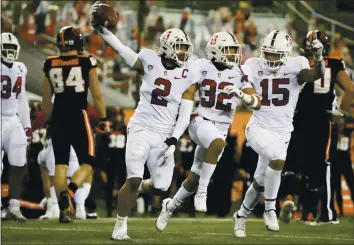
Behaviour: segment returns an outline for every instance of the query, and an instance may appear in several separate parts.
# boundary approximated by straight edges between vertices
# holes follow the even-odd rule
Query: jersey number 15
[[[281,88],[280,85],[289,85],[290,82],[288,78],[279,78],[281,79],[274,78],[276,79],[272,79],[272,81],[271,94],[276,95],[282,95],[282,99],[275,98],[271,99],[269,99],[269,80],[267,79],[263,79],[260,84],[260,85],[262,89],[262,96],[261,105],[264,106],[270,106],[272,102],[273,106],[284,106],[288,104],[289,100],[290,92],[288,88]]]

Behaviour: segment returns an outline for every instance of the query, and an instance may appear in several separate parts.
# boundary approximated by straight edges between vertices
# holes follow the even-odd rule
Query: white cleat
[[[51,219],[52,217],[51,218],[52,214],[52,206],[47,206],[47,209],[45,214],[40,216],[39,219],[42,220],[47,219]]]
[[[267,212],[264,212],[264,215],[263,215],[266,228],[270,231],[278,232],[279,230],[279,226],[276,213],[275,210],[271,210]]]
[[[112,240],[126,241],[132,239],[128,236],[127,231],[127,225],[126,220],[124,224],[121,219],[120,221],[117,217],[116,223],[111,237]]]
[[[57,204],[53,204],[51,210],[52,208],[51,218],[54,219],[59,219],[60,213],[59,205],[56,203]]]
[[[235,225],[234,226],[234,236],[238,238],[242,238],[246,237],[246,218],[242,217],[237,217],[237,212],[235,212],[235,214],[233,216],[233,221]]]
[[[77,204],[76,207],[76,219],[85,220],[86,220],[86,212],[84,204]]]
[[[47,210],[45,214],[39,217],[40,220],[51,219],[57,219],[59,218],[59,214],[60,212],[58,204],[54,204],[51,206],[47,206]]]
[[[7,208],[3,208],[1,211],[1,220],[6,220],[7,218],[8,212]]]
[[[169,220],[172,215],[173,212],[172,211],[167,209],[167,206],[168,202],[172,200],[171,198],[167,198],[163,200],[162,205],[162,209],[160,214],[157,219],[155,223],[158,231],[162,232],[165,228],[166,227]]]
[[[292,211],[294,211],[295,207],[295,205],[293,201],[292,200],[289,200],[285,201],[279,215],[279,220],[283,223],[289,223],[291,221],[292,215]]]
[[[194,198],[194,202],[195,210],[201,212],[207,212],[207,194],[204,192],[197,192]]]
[[[22,214],[20,210],[20,206],[18,205],[11,205],[10,203],[8,210],[8,215],[13,216],[11,217],[18,221],[25,221],[27,220]]]

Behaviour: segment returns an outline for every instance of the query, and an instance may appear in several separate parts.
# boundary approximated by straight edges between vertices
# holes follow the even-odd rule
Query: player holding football
[[[43,81],[43,108],[46,120],[51,119],[51,134],[55,159],[55,171],[54,184],[57,195],[60,195],[58,205],[59,203],[60,213],[59,222],[64,223],[72,222],[73,210],[70,199],[82,184],[92,177],[92,168],[95,158],[95,147],[90,122],[86,111],[87,107],[87,96],[89,88],[92,95],[95,107],[100,117],[100,122],[96,130],[97,133],[104,133],[108,131],[109,127],[106,115],[106,110],[96,71],[97,61],[91,56],[82,55],[83,49],[83,37],[79,30],[69,26],[65,26],[57,33],[57,46],[60,52],[60,56],[53,56],[46,59],[43,70],[45,75]],[[80,167],[74,174],[70,183],[67,185],[66,179],[71,145],[76,153],[79,161]],[[54,103],[52,104],[52,97],[55,93]]]
[[[9,206],[8,211],[16,220],[23,221],[27,219],[20,213],[20,197],[22,190],[22,183],[25,172],[26,156],[27,145],[30,141],[32,137],[32,132],[30,120],[30,111],[25,89],[25,81],[27,73],[27,67],[21,62],[17,62],[20,50],[20,45],[16,37],[12,33],[1,33],[0,47],[1,57],[1,105],[0,109],[1,113],[1,159],[4,152],[7,154],[9,162],[11,166],[9,176],[9,185],[11,198],[9,202]],[[1,160],[1,173],[2,171],[2,159]]]
[[[233,216],[235,224],[234,233],[235,237],[246,237],[246,229],[245,225],[247,216],[250,214],[262,195],[264,194],[265,200],[265,206],[264,219],[267,229],[271,231],[279,231],[279,227],[275,210],[275,203],[281,179],[281,173],[286,158],[287,150],[293,128],[292,121],[295,108],[303,82],[313,82],[320,78],[325,73],[325,66],[322,54],[323,46],[315,36],[308,44],[315,61],[314,67],[310,69],[308,60],[302,56],[291,58],[292,46],[292,41],[289,35],[282,31],[272,31],[264,40],[261,46],[261,54],[260,58],[251,58],[246,61],[245,65],[251,67],[254,79],[254,86],[258,94],[262,96],[262,108],[258,111],[254,111],[252,116],[246,128],[246,138],[251,147],[258,153],[259,157],[255,173],[253,182],[247,191],[241,207]]]
[[[128,132],[126,148],[126,157],[127,179],[119,194],[117,219],[111,238],[115,240],[126,240],[130,239],[127,233],[127,219],[135,202],[138,189],[142,181],[145,161],[147,163],[151,176],[151,181],[141,185],[144,191],[151,190],[155,192],[167,191],[171,183],[175,164],[173,154],[177,141],[183,133],[189,122],[190,114],[193,108],[193,101],[196,88],[194,79],[196,69],[193,62],[188,60],[192,53],[192,45],[187,34],[179,29],[170,29],[161,34],[158,53],[149,49],[143,49],[138,54],[128,47],[121,43],[119,39],[109,31],[98,23],[96,14],[101,4],[97,1],[91,8],[91,24],[97,30],[99,34],[125,61],[132,69],[143,72],[142,85],[140,89],[140,101],[128,125]]]
[[[198,145],[195,152],[193,165],[190,173],[174,197],[165,199],[162,204],[162,210],[156,222],[156,226],[159,231],[164,230],[174,210],[185,200],[195,192],[199,184],[198,190],[194,200],[197,211],[207,211],[206,202],[208,184],[225,147],[225,141],[230,125],[233,120],[237,105],[242,99],[250,108],[258,110],[261,106],[260,99],[255,90],[252,86],[253,76],[250,68],[240,64],[242,59],[241,50],[241,46],[233,35],[227,32],[217,32],[209,39],[206,50],[207,59],[200,59],[196,61],[201,70],[197,76],[201,101],[194,114],[191,115],[191,121],[189,125],[189,134],[192,140]]]
[[[308,220],[308,214],[312,213],[315,219],[317,216],[318,197],[322,197],[321,208],[321,214],[319,218],[320,224],[324,223],[339,224],[334,206],[333,193],[334,192],[330,181],[331,165],[330,147],[331,143],[332,119],[331,113],[337,116],[350,111],[354,96],[354,87],[352,82],[345,71],[345,65],[342,60],[328,57],[329,51],[329,43],[328,39],[323,32],[316,30],[308,33],[303,42],[303,46],[304,56],[308,58],[312,67],[315,63],[306,43],[310,41],[316,35],[318,40],[324,45],[323,54],[326,67],[324,76],[313,83],[306,83],[299,96],[294,119],[294,129],[289,146],[288,155],[286,160],[285,171],[298,172],[304,173],[304,177],[300,180],[305,182],[304,186],[308,187],[302,192],[303,208],[301,220],[306,224],[313,225],[317,224],[316,220]],[[334,92],[336,83],[343,90],[344,96],[338,110],[332,110],[332,104],[335,97]],[[287,212],[282,212],[280,218],[285,219],[290,214]],[[294,184],[300,186],[299,182]],[[282,211],[291,209],[283,209]],[[288,202],[292,205],[291,201]]]

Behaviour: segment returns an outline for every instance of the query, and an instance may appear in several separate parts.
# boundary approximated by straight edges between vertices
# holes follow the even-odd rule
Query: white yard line
[[[330,236],[332,237],[314,236],[301,236],[281,235],[277,235],[269,233],[269,235],[261,234],[249,234],[246,236],[251,237],[265,237],[270,238],[293,239],[304,239],[325,240],[348,241],[353,241],[354,239],[352,238],[340,237]],[[91,232],[106,232],[103,230],[94,229],[74,228],[47,228],[25,227],[13,227],[9,226],[9,227],[4,226],[3,225],[2,230],[33,230],[56,231],[68,231]],[[183,232],[183,234],[187,234],[192,236],[191,237],[199,236],[201,238],[205,238],[205,235],[216,236],[232,236],[232,233],[210,233],[206,232],[201,233],[189,232]],[[163,232],[163,234],[176,234],[180,236],[181,232]]]
[[[207,223],[211,223],[209,222],[218,223],[224,223],[224,222],[228,223],[232,223],[232,218],[219,218],[221,219],[213,218],[180,218],[176,217],[178,218],[171,218],[169,222],[188,222]],[[129,217],[128,222],[133,222],[150,221],[154,221],[158,218],[157,217],[155,218],[130,218]],[[96,220],[93,222],[102,223],[108,223],[115,222],[116,218],[100,218]],[[251,218],[246,220],[248,221],[246,222],[264,222],[263,219],[259,219]],[[75,224],[77,222],[87,222],[85,221],[75,220]]]

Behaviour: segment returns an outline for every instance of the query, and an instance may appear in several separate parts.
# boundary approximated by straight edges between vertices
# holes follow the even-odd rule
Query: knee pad
[[[171,184],[172,180],[171,178],[167,179],[168,178],[160,178],[156,179],[152,179],[153,187],[156,189],[163,191],[167,191],[169,188]]]
[[[195,152],[194,156],[194,160],[193,164],[191,168],[191,172],[192,172],[199,176],[200,175],[200,171],[202,166],[204,157],[206,150],[206,149],[200,146],[197,146]]]
[[[44,151],[46,151],[44,148],[43,150],[39,152],[37,159],[38,164],[42,166],[45,166],[45,158],[46,152]]]

